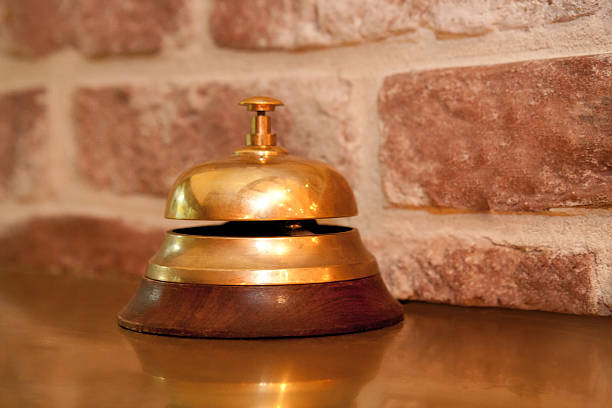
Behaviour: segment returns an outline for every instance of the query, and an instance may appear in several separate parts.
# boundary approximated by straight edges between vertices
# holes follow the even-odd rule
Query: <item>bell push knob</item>
[[[254,97],[246,98],[239,102],[240,105],[246,106],[248,111],[253,111],[258,112],[256,116],[252,117],[250,133],[246,136],[246,144],[249,146],[276,146],[276,134],[271,132],[271,121],[270,117],[266,116],[266,112],[270,112],[275,110],[276,106],[282,106],[283,102],[274,98],[262,96],[256,96]]]

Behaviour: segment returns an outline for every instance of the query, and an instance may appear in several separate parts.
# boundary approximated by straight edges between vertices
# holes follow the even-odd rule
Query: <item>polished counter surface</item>
[[[412,303],[405,304],[405,322],[395,327],[353,335],[281,340],[212,340],[176,338],[138,334],[121,329],[116,324],[116,313],[128,300],[138,282],[131,280],[104,280],[3,271],[0,297],[0,407],[354,407],[499,407],[504,406],[541,407],[612,407],[612,320],[608,318],[582,317],[548,313],[466,308]]]

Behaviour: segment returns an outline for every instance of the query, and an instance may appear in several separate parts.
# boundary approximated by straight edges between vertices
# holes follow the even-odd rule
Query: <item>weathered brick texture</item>
[[[568,0],[505,0],[481,1],[447,0],[402,0],[398,1],[356,0],[327,1],[323,0],[306,0],[302,1],[276,0],[257,2],[246,0],[216,0],[211,16],[211,31],[216,42],[222,46],[251,49],[295,49],[330,46],[380,40],[426,28],[432,30],[440,37],[481,35],[494,30],[521,29],[539,26],[545,24],[566,21],[594,13],[600,8],[599,1],[593,0],[576,1]]]
[[[46,190],[45,181],[47,164],[45,148],[48,140],[47,108],[45,102],[45,91],[41,89],[31,89],[0,94],[0,192],[6,198],[10,196],[26,197],[43,195]]]
[[[4,23],[0,25],[0,38],[7,49],[16,53],[29,56],[43,55],[69,45],[73,45],[84,54],[92,56],[100,56],[116,54],[149,53],[162,49],[164,37],[176,33],[182,24],[187,24],[181,11],[184,6],[184,0],[112,0],[103,2],[96,0],[0,0],[0,17]]]
[[[563,253],[549,249],[512,246],[493,243],[485,239],[467,240],[447,236],[438,238],[417,239],[397,237],[371,240],[370,247],[377,255],[383,275],[393,294],[399,298],[471,306],[505,307],[532,310],[542,310],[578,314],[594,314],[609,315],[610,311],[603,303],[596,283],[597,266],[595,254],[587,252]]]
[[[124,275],[139,276],[144,274],[147,261],[157,250],[161,244],[164,236],[163,230],[150,229],[142,230],[129,226],[119,220],[67,215],[59,217],[36,217],[19,224],[4,228],[0,233],[0,265],[4,268],[19,268],[38,272],[73,273],[83,276],[115,276]]]
[[[397,206],[428,206],[478,210],[543,210],[554,207],[593,206],[610,206],[612,202],[612,54],[462,68],[454,68],[394,75],[386,78],[379,96],[379,111],[382,124],[383,141],[380,153],[383,189],[390,203]]]
[[[99,88],[85,88],[78,91],[74,97],[78,168],[81,175],[94,186],[118,192],[140,192],[164,195],[179,174],[194,165],[211,159],[225,157],[242,145],[249,128],[250,115],[236,103],[246,96],[259,93],[270,94],[282,99],[287,105],[272,113],[274,130],[278,135],[280,143],[292,153],[331,163],[341,168],[350,180],[355,180],[356,174],[353,152],[358,146],[351,124],[348,106],[351,89],[349,83],[336,79],[315,79],[311,80],[277,80],[266,83],[211,83],[188,85],[169,85],[165,87],[137,87],[123,86]]]

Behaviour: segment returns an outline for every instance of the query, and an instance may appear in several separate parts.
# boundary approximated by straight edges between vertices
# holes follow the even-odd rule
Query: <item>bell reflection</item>
[[[370,332],[340,336],[288,339],[246,340],[194,339],[145,335],[128,331],[121,331],[136,352],[145,373],[151,376],[167,396],[167,407],[258,407],[275,408],[328,407],[349,407],[361,389],[376,376],[384,353],[399,328],[392,327]]]

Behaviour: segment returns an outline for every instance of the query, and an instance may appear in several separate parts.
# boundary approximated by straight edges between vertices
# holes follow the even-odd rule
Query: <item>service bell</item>
[[[356,229],[342,226],[318,224],[317,219],[356,216],[357,208],[353,192],[342,175],[326,164],[293,156],[276,144],[276,135],[271,132],[271,118],[265,115],[283,103],[270,97],[252,97],[239,102],[255,113],[245,145],[228,158],[204,163],[184,172],[174,184],[168,198],[165,217],[170,219],[227,221],[222,224],[175,229],[167,232],[163,245],[149,262],[146,273],[135,295],[118,316],[120,326],[140,332],[195,337],[244,338],[304,336],[347,333],[379,328],[400,322],[403,317],[401,306],[392,297],[381,279],[375,258],[365,248]]]

